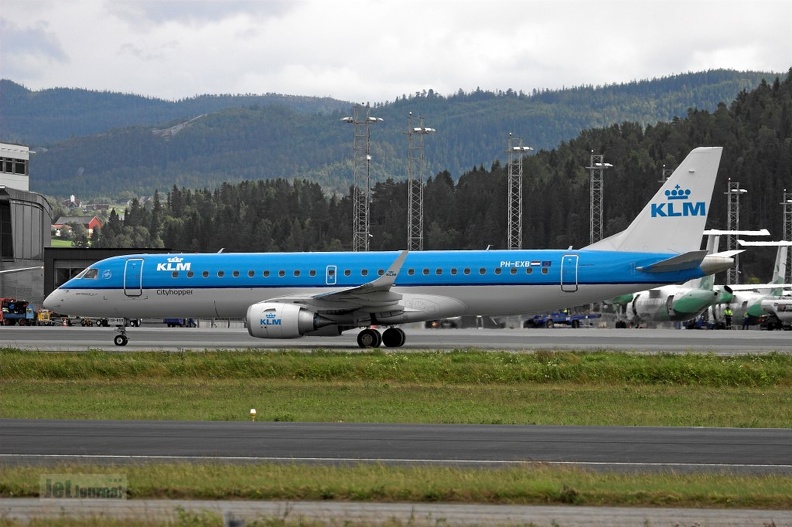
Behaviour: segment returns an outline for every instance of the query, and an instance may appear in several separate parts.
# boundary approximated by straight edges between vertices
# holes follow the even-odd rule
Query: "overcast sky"
[[[475,89],[524,91],[625,82],[719,68],[787,72],[792,65],[792,0],[621,0],[0,0],[0,75],[34,90],[56,87],[71,87],[125,92],[173,100],[208,93],[273,93],[324,96],[355,102],[389,102],[402,95],[433,89],[442,96]]]

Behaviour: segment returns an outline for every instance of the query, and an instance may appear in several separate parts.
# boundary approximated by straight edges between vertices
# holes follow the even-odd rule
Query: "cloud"
[[[238,16],[251,16],[257,18],[277,17],[298,7],[301,0],[144,0],[107,0],[105,7],[109,12],[135,26],[156,26],[168,23],[175,23],[200,27],[209,23],[216,23],[225,19]]]
[[[786,73],[792,56],[792,2],[785,0],[594,0],[161,0],[3,0],[1,75],[36,89],[62,85],[175,99],[206,93],[275,93],[327,96],[355,102],[384,102],[428,89],[444,95],[477,89],[530,91],[585,85],[601,85],[718,68],[765,70]]]

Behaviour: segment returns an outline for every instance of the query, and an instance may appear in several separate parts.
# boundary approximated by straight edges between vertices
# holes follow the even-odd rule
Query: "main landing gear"
[[[126,335],[126,328],[123,326],[117,326],[117,330],[118,334],[114,338],[114,342],[116,346],[125,346],[128,342],[129,339]]]
[[[378,330],[371,328],[364,329],[358,334],[357,341],[358,345],[362,348],[374,348],[383,345],[387,347],[400,347],[405,343],[406,337],[404,331],[399,328],[392,327],[387,329],[381,335]]]

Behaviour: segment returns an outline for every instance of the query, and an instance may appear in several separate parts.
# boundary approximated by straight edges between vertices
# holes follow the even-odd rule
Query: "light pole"
[[[730,178],[727,183],[727,192],[725,193],[728,197],[727,208],[727,231],[735,231],[739,230],[739,197],[747,192],[746,188],[741,190],[739,182],[732,182]],[[739,254],[734,256],[734,266],[727,271],[727,285],[739,284]],[[737,236],[730,233],[727,237],[727,250],[735,250],[737,247]]]
[[[781,204],[783,207],[783,241],[790,241],[792,238],[792,199],[786,189],[784,189],[783,196],[783,200]],[[792,272],[792,262],[790,262],[790,247],[786,247],[787,254],[786,265],[784,275],[784,283],[790,283]]]
[[[604,170],[613,166],[612,164],[604,162],[604,155],[598,154],[594,154],[592,149],[590,159],[590,166],[586,167],[590,172],[590,243],[592,244],[602,239],[603,235],[603,226],[602,222],[603,214],[603,205],[602,207],[604,182],[603,180]]]
[[[408,139],[408,250],[423,250],[423,192],[424,182],[423,175],[425,168],[425,159],[424,140],[425,136],[435,132],[434,128],[424,127],[423,118],[420,118],[420,126],[412,127],[412,111],[408,116],[408,129],[407,133]],[[417,137],[415,141],[413,136]]]
[[[522,248],[522,216],[523,218],[522,205],[523,201],[522,196],[523,158],[526,152],[534,150],[528,146],[523,146],[521,138],[514,138],[510,132],[509,136],[507,152],[509,157],[508,160],[508,193],[507,197],[508,213],[507,237],[509,250],[518,250]]]
[[[353,215],[353,251],[369,251],[370,203],[370,134],[369,125],[384,121],[383,119],[370,116],[370,107],[357,104],[353,107],[353,116],[341,118],[341,121],[355,125],[355,132],[353,149],[354,155]]]

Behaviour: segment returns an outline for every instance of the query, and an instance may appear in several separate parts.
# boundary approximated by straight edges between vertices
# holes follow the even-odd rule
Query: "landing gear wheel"
[[[378,331],[370,328],[361,331],[357,337],[357,341],[358,345],[362,348],[372,348],[379,347],[382,343],[382,337]]]
[[[406,337],[404,331],[399,328],[390,328],[385,331],[382,336],[382,343],[387,347],[401,347],[405,343]]]
[[[125,346],[128,342],[128,338],[126,335],[120,334],[115,336],[114,341],[115,345],[120,346]]]

